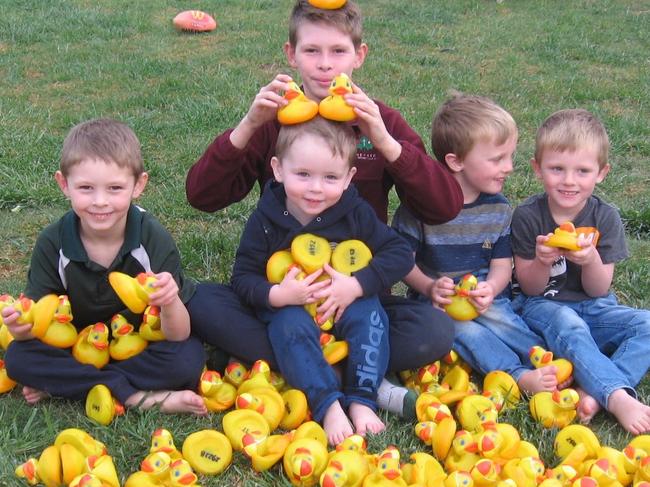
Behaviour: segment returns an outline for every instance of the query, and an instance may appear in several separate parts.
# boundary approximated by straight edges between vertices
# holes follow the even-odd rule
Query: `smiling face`
[[[130,168],[120,167],[115,163],[92,159],[85,159],[69,169],[66,177],[59,170],[55,175],[56,180],[64,194],[70,199],[72,209],[80,219],[80,231],[82,237],[118,237],[124,234],[128,210],[132,200],[140,195],[146,185],[148,177],[145,172],[136,178]]]
[[[311,133],[306,133],[295,139],[280,160],[275,156],[271,162],[276,180],[284,184],[287,197],[286,202],[287,209],[301,224],[305,225],[324,211],[338,202],[343,192],[349,185],[350,181],[357,169],[350,167],[349,159],[340,154],[334,154],[325,140]]]
[[[353,70],[358,68],[363,64],[367,51],[367,47],[364,43],[355,49],[351,36],[333,26],[325,23],[304,21],[298,26],[295,46],[288,42],[283,46],[290,65],[298,70],[302,81],[305,94],[310,98],[319,101],[329,95],[328,90],[333,79],[337,75],[344,73],[351,77]]]
[[[575,150],[559,151],[547,149],[543,152],[539,160],[533,159],[531,163],[536,175],[541,181],[548,196],[549,208],[556,222],[573,221],[578,214],[584,207],[588,199],[593,193],[596,184],[603,181],[609,170],[608,163],[600,169],[597,151],[593,148],[583,147]]]
[[[466,204],[475,201],[480,193],[495,194],[501,192],[507,177],[513,170],[513,158],[518,138],[514,135],[501,144],[491,140],[478,140],[464,158],[460,160],[453,154],[447,154],[446,161],[448,165],[454,172],[456,178],[461,186]]]

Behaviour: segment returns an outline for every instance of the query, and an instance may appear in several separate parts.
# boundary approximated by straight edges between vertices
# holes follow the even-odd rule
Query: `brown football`
[[[195,32],[206,32],[214,30],[216,28],[217,24],[212,16],[202,11],[196,10],[187,10],[181,12],[174,17],[173,24],[177,30],[181,30]]]

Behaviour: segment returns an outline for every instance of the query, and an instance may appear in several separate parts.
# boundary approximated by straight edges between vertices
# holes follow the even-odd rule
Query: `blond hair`
[[[609,139],[605,128],[601,121],[592,113],[583,109],[566,109],[555,112],[544,121],[537,131],[535,147],[535,159],[540,164],[545,150],[551,150],[559,152],[569,151],[573,152],[581,148],[595,148],[600,170],[608,164]]]
[[[317,116],[306,122],[297,124],[281,126],[277,139],[275,154],[278,159],[282,162],[283,157],[300,137],[307,135],[311,135],[325,141],[333,156],[339,156],[348,161],[350,167],[352,167],[356,158],[356,150],[357,142],[355,133],[351,126],[345,123],[331,121],[323,118],[321,116]]]
[[[295,47],[297,43],[298,30],[301,24],[306,22],[315,23],[322,23],[334,27],[347,35],[349,35],[355,48],[358,48],[362,42],[362,17],[359,7],[352,0],[347,0],[343,6],[337,9],[322,9],[314,7],[306,0],[298,0],[292,10],[289,22],[289,41],[292,47]]]
[[[456,155],[460,160],[464,159],[478,141],[485,140],[491,140],[500,145],[518,133],[516,124],[512,116],[505,110],[489,98],[473,95],[467,95],[460,93],[454,93],[452,97],[441,106],[434,116],[432,124],[431,138],[432,150],[439,161],[445,161],[445,156],[451,153]]]
[[[85,160],[99,160],[109,163],[114,163],[120,167],[130,169],[137,179],[144,171],[144,167],[140,144],[133,130],[122,122],[106,118],[100,118],[87,121],[74,126],[69,132],[64,141],[61,153],[60,168],[63,175],[67,176],[71,168]]]

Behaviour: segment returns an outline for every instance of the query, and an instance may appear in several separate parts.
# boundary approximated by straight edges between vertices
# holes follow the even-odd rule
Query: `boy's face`
[[[324,140],[309,133],[296,139],[284,156],[281,161],[275,157],[271,161],[275,179],[284,184],[287,197],[286,202],[287,209],[301,224],[305,225],[326,210],[338,202],[343,192],[349,185],[351,179],[357,168],[350,168],[348,160],[338,155],[333,155],[330,149]]]
[[[301,77],[305,94],[310,98],[316,100],[321,100],[329,95],[328,89],[333,78],[340,73],[344,73],[351,77],[353,70],[360,67],[363,63],[368,47],[362,43],[356,50],[350,36],[332,26],[323,23],[303,22],[297,29],[297,43],[293,47],[288,41],[284,47],[285,53],[291,66],[297,69]]]
[[[596,184],[603,181],[609,170],[609,164],[600,169],[596,150],[589,148],[581,148],[574,151],[567,151],[543,150],[541,160],[531,160],[532,166],[537,176],[541,181],[548,196],[549,205],[552,214],[564,220],[573,220],[584,207],[588,198],[592,195]]]
[[[120,167],[114,163],[101,160],[87,159],[72,167],[66,177],[59,171],[55,173],[55,178],[64,194],[70,199],[72,209],[80,219],[80,229],[82,236],[107,236],[116,237],[123,236],[128,210],[132,200],[142,194],[148,178],[145,172],[136,179],[130,169]]]
[[[514,135],[502,144],[498,144],[493,140],[478,140],[463,160],[458,159],[454,154],[447,154],[446,161],[450,168],[454,171],[454,175],[461,186],[464,198],[464,203],[470,203],[476,200],[480,193],[494,194],[502,192],[507,176],[513,171],[513,159],[518,137]]]

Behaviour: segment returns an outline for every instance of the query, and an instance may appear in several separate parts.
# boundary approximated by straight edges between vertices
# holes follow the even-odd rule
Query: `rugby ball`
[[[214,30],[217,26],[216,22],[212,16],[200,10],[187,10],[181,12],[174,17],[173,24],[176,29],[185,31],[196,32],[206,32]]]

